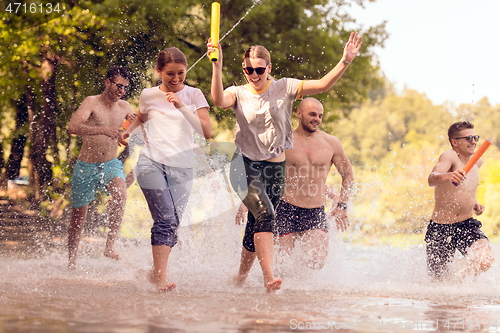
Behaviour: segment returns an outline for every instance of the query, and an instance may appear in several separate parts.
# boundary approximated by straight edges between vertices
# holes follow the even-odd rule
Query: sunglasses
[[[479,135],[469,135],[471,136],[459,137],[453,139],[468,139],[466,140],[470,143],[472,143],[474,139],[475,142],[478,142],[480,137]]]
[[[254,70],[259,75],[260,75],[264,74],[267,67],[259,67],[255,68],[251,67],[244,67],[243,69],[246,74],[249,75],[253,74]]]
[[[128,86],[130,85],[125,85],[117,83],[110,79],[109,80],[109,81],[116,85],[119,91],[120,90],[128,91],[130,87]]]

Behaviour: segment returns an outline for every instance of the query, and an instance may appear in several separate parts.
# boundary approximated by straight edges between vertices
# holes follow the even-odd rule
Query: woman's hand
[[[361,41],[362,37],[356,32],[352,32],[350,35],[349,39],[345,46],[344,50],[343,57],[347,62],[351,63],[353,60],[357,55],[362,45]]]
[[[210,37],[207,43],[207,57],[211,60],[210,54],[216,50],[218,50],[218,60],[216,61],[212,61],[216,66],[222,64],[223,55],[222,53],[222,49],[220,43],[214,44],[211,42],[211,38]]]

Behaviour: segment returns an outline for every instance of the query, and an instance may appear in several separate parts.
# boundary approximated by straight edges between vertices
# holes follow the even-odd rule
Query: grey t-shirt
[[[254,91],[249,85],[241,86],[232,86],[226,89],[234,98],[232,108],[235,112],[237,121],[235,142],[243,155],[254,161],[266,160],[278,156],[287,149],[292,148],[292,126],[291,122],[292,104],[297,98],[301,97],[303,80],[284,78],[276,81],[270,81],[263,91]]]

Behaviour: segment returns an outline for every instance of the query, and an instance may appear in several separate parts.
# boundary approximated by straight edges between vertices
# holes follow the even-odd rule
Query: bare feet
[[[274,280],[265,284],[266,289],[267,293],[274,293],[281,288],[282,283],[282,279],[280,278],[278,278]]]
[[[159,276],[160,275],[155,273],[153,269],[151,270],[150,270],[148,274],[148,278],[149,282],[155,285],[156,285],[157,290],[159,293],[163,293],[171,291],[175,289],[176,285],[175,283],[170,283],[170,284],[165,280],[167,279],[163,279]]]
[[[121,260],[121,258],[119,254],[117,253],[112,249],[106,249],[104,252],[104,256],[108,257],[112,259],[119,260]]]
[[[170,283],[172,284],[168,284],[162,287],[157,287],[158,292],[161,293],[169,292],[175,289],[176,288],[176,284],[174,283]]]

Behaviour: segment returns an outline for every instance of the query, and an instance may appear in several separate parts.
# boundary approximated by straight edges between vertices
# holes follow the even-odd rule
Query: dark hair
[[[106,79],[114,79],[118,76],[122,76],[125,79],[130,81],[131,79],[129,71],[124,67],[120,66],[112,66],[108,71],[106,77]]]
[[[162,71],[165,66],[170,63],[177,63],[184,64],[187,68],[187,60],[183,52],[178,49],[179,48],[173,47],[171,47],[166,49],[159,52],[157,59],[157,63],[156,68],[160,71]]]
[[[451,139],[453,139],[457,136],[459,132],[465,129],[473,129],[474,127],[475,126],[471,123],[467,121],[459,121],[461,122],[457,122],[451,125],[448,130],[448,137],[451,143]]]

